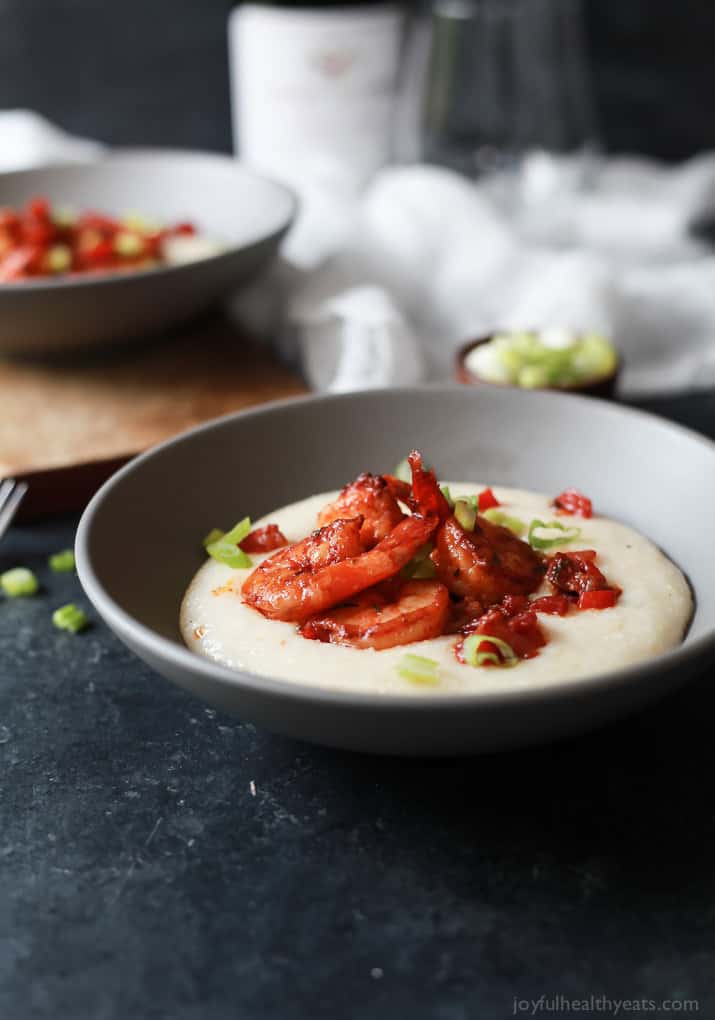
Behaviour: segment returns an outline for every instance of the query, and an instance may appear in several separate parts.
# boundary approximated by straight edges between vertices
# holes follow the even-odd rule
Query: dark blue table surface
[[[47,554],[72,544],[75,519],[16,529],[0,545],[0,570],[20,562],[36,570],[45,586],[41,598],[0,602],[0,1016],[5,1020],[164,1020],[331,1018],[468,1020],[513,1015],[515,997],[561,1005],[560,1016],[577,1015],[564,999],[697,999],[700,1017],[715,1016],[715,808],[713,802],[715,696],[710,675],[627,721],[573,741],[524,752],[458,761],[403,761],[363,757],[295,744],[207,708],[139,663],[99,622],[78,638],[52,629],[50,609],[72,599],[86,605],[75,576],[53,576],[45,566]],[[654,402],[654,409],[715,435],[715,393]]]

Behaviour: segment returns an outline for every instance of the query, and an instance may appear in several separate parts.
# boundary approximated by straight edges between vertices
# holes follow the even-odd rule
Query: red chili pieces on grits
[[[0,282],[11,282],[46,276],[116,272],[124,270],[149,268],[165,261],[162,251],[163,241],[170,236],[195,234],[194,225],[185,222],[166,228],[144,224],[135,217],[122,220],[94,211],[87,211],[74,216],[53,208],[46,197],[34,197],[22,209],[0,208]]]
[[[260,553],[274,551],[289,544],[277,524],[269,524],[253,530],[247,536],[239,545],[242,550],[247,553]]]
[[[500,504],[490,487],[471,500],[475,512],[455,516],[455,510],[417,450],[408,455],[411,483],[390,475],[363,474],[343,489],[336,499],[319,512],[316,531],[292,546],[274,523],[252,531],[240,546],[246,552],[277,552],[263,560],[243,584],[243,601],[268,618],[294,623],[303,638],[365,649],[381,650],[450,634],[456,635],[455,655],[465,663],[465,644],[472,635],[482,636],[475,662],[468,651],[470,665],[503,665],[534,657],[548,641],[537,614],[566,617],[572,611],[609,609],[622,593],[597,567],[595,550],[544,554],[509,530],[480,515]],[[555,502],[561,511],[591,517],[591,500],[574,490],[566,490]],[[552,593],[533,596],[546,582]]]
[[[591,518],[593,512],[592,505],[592,501],[575,489],[568,489],[555,498],[554,503],[557,514],[579,515],[584,518]]]

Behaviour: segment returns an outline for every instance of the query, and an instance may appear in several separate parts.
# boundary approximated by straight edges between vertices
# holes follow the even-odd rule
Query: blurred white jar
[[[234,148],[246,162],[273,176],[300,187],[307,184],[357,189],[391,159],[404,27],[404,14],[399,5],[378,3],[346,4],[318,3],[307,5],[299,3],[246,3],[236,8],[229,17],[229,40]]]

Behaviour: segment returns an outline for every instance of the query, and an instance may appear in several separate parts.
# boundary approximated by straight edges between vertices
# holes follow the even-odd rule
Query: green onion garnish
[[[436,568],[430,557],[433,547],[431,543],[427,543],[418,549],[413,558],[401,571],[401,576],[405,579],[428,579],[434,577],[436,573]]]
[[[0,586],[9,597],[20,597],[33,595],[39,590],[39,584],[37,578],[29,569],[22,567],[17,567],[5,572],[0,575]]]
[[[252,562],[249,556],[239,547],[239,543],[250,533],[251,523],[250,517],[245,517],[228,532],[218,539],[206,545],[206,552],[215,560],[233,568],[247,568],[252,566]]]
[[[526,526],[525,522],[518,518],[510,516],[494,506],[493,507],[483,511],[482,516],[492,523],[502,526],[508,529],[518,537],[520,537],[526,532]]]
[[[477,667],[483,667],[487,665],[499,666],[512,664],[510,663],[502,662],[497,653],[486,651],[477,651],[474,665]]]
[[[428,557],[427,557],[419,563],[412,574],[412,579],[431,579],[435,577],[436,573],[436,567],[432,560]]]
[[[67,549],[59,552],[50,556],[48,562],[52,571],[57,572],[69,572],[75,569],[75,558],[72,549]]]
[[[544,550],[570,542],[579,537],[582,529],[575,527],[568,527],[556,521],[550,522],[544,522],[534,518],[529,526],[528,541],[532,548],[538,550]],[[562,533],[554,537],[539,536],[535,533],[540,530],[555,531]]]
[[[392,473],[397,478],[406,482],[411,482],[412,478],[412,473],[407,457],[397,464]]]
[[[511,646],[501,639],[485,634],[474,634],[467,637],[463,644],[463,654],[466,663],[475,667],[482,666],[488,663],[495,665],[510,667],[516,665],[519,661]],[[500,659],[495,653],[487,649],[481,651],[480,647],[485,642],[489,642],[501,652],[504,659]]]
[[[52,619],[53,625],[60,630],[66,630],[72,633],[77,633],[85,628],[89,624],[88,616],[74,604],[70,603],[59,608],[53,612]]]
[[[473,531],[476,523],[477,511],[473,504],[465,499],[458,499],[455,504],[454,511],[454,515],[461,527],[468,531]]]
[[[450,509],[454,508],[455,501],[451,495],[450,491],[449,486],[440,483],[439,487],[444,497],[449,505]]]
[[[225,533],[221,530],[217,528],[213,528],[204,538],[202,544],[205,549],[210,545],[222,539]]]
[[[615,349],[606,337],[596,334],[578,334],[568,330],[549,328],[536,333],[522,332],[495,334],[489,342],[478,345],[467,355],[467,367],[476,375],[491,382],[506,383],[528,388],[569,386],[610,375],[616,370],[618,359]]]
[[[397,670],[401,677],[415,684],[433,686],[439,684],[438,669],[438,662],[432,659],[408,653],[403,656],[398,665]]]

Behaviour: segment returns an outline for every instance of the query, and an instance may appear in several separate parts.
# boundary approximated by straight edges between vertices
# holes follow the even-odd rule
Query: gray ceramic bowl
[[[124,468],[96,495],[83,516],[76,539],[79,578],[100,615],[128,646],[160,673],[210,702],[269,729],[325,745],[396,754],[458,754],[512,747],[582,731],[623,714],[681,683],[715,652],[715,544],[711,539],[715,502],[715,444],[655,417],[590,398],[506,389],[439,386],[422,389],[361,393],[284,402],[212,422],[158,447]],[[229,670],[198,657],[182,645],[177,622],[182,593],[201,562],[200,538],[215,524],[249,512],[253,518],[309,494],[337,487],[362,470],[388,470],[412,447],[419,446],[445,477],[478,479],[550,492],[571,484],[591,494],[602,512],[636,526],[660,545],[689,576],[698,604],[685,644],[661,657],[611,674],[594,676],[545,689],[418,698],[333,692]]]
[[[281,185],[254,174],[229,157],[210,154],[161,150],[120,150],[95,162],[48,167],[0,175],[0,205],[18,206],[37,194],[46,195],[53,203],[79,210],[92,209],[119,215],[130,210],[163,222],[193,221],[200,232],[225,244],[225,252],[190,264],[122,274],[44,278],[18,283],[0,284],[0,353],[35,355],[121,342],[176,326],[237,289],[261,269],[275,253],[295,214],[296,202],[291,192]]]

